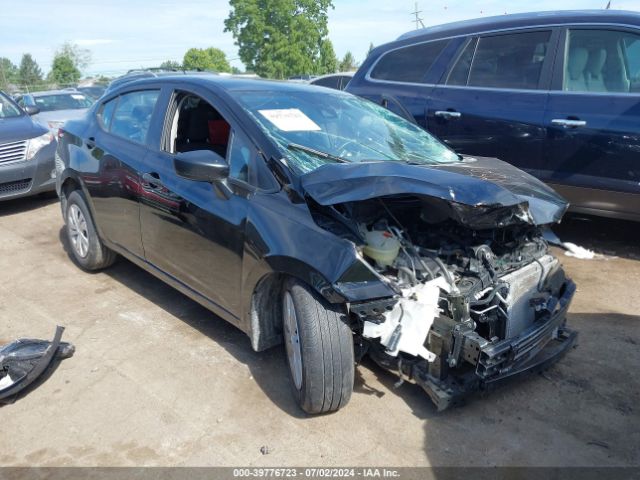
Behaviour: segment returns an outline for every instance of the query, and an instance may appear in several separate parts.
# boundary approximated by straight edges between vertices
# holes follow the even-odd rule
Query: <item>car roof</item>
[[[582,10],[568,11],[551,11],[511,14],[473,19],[432,26],[408,32],[398,37],[397,41],[422,37],[426,39],[462,35],[511,28],[579,23],[631,24],[640,26],[640,12],[617,10]]]
[[[282,80],[273,80],[228,76],[224,76],[213,74],[208,75],[204,74],[190,74],[182,75],[178,74],[176,75],[169,75],[160,77],[137,79],[122,85],[128,89],[132,87],[138,87],[150,84],[153,85],[160,83],[181,83],[208,88],[212,87],[229,92],[236,91],[278,91],[301,92],[318,92],[317,87],[306,83],[301,83]],[[118,86],[112,91],[121,90]],[[336,90],[335,93],[341,93]]]

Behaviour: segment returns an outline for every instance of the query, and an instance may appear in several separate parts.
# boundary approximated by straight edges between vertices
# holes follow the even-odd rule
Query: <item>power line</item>
[[[423,22],[423,19],[418,15],[423,12],[419,10],[418,9],[418,2],[416,2],[415,5],[415,11],[411,13],[411,14],[415,16],[414,23],[415,21],[416,26],[416,30],[420,28],[425,28],[425,26]]]

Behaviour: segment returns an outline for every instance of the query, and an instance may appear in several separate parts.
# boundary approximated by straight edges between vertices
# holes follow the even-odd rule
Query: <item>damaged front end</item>
[[[485,390],[518,374],[545,367],[558,358],[575,343],[576,333],[565,327],[566,313],[575,291],[575,284],[566,277],[558,261],[550,252],[542,234],[545,225],[559,220],[566,209],[566,203],[553,192],[520,174],[518,186],[508,185],[515,177],[505,173],[503,185],[476,175],[480,172],[496,175],[496,169],[483,169],[474,163],[472,170],[463,173],[432,168],[411,171],[411,166],[394,166],[394,180],[377,188],[375,178],[384,180],[386,166],[366,166],[359,178],[356,165],[339,178],[335,176],[341,166],[328,166],[324,172],[309,174],[303,181],[310,209],[318,225],[355,243],[363,266],[373,272],[396,295],[348,302],[348,307],[353,319],[357,353],[361,356],[367,354],[377,363],[397,373],[402,381],[415,382],[426,391],[439,410],[445,409],[474,391]],[[347,298],[355,283],[352,269],[333,286]],[[444,174],[449,183],[431,183],[420,187],[419,176],[434,171],[433,176]],[[378,177],[370,175],[377,168],[382,169]],[[481,199],[472,204],[471,196]],[[459,188],[441,185],[464,185]]]

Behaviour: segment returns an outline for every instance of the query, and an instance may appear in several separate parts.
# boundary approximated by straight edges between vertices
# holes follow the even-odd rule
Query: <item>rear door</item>
[[[141,258],[143,254],[140,232],[139,204],[138,200],[140,193],[140,169],[148,152],[145,142],[160,90],[150,89],[125,93],[104,103],[98,110],[98,127],[85,141],[88,152],[93,161],[81,166],[84,182],[90,194],[94,210],[95,219],[103,237],[132,254]]]
[[[575,210],[591,213],[613,213],[623,217],[640,219],[640,31],[616,27],[582,26],[563,30],[552,87],[545,115],[545,122],[549,131],[546,157],[542,167],[542,178],[568,198]]]
[[[427,114],[427,129],[460,153],[499,158],[536,175],[541,162],[542,147],[545,139],[545,131],[543,123],[544,110],[558,33],[550,28],[544,28],[469,37],[451,66],[430,96]]]

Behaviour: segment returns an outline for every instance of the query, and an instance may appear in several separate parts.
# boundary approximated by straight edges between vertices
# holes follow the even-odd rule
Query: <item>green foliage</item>
[[[366,56],[367,57],[369,56],[374,49],[375,48],[373,44],[374,43],[370,43]]]
[[[187,70],[207,70],[219,72],[231,72],[231,67],[223,51],[213,47],[205,49],[190,48],[185,54],[183,61],[183,67]]]
[[[78,70],[84,70],[91,62],[91,53],[88,49],[84,49],[75,44],[68,42],[64,42],[56,52],[56,56],[63,56],[69,58]]]
[[[18,67],[12,63],[9,59],[4,57],[0,57],[0,90],[6,90],[10,84],[18,82],[19,74]]]
[[[353,71],[357,69],[358,65],[353,55],[349,50],[347,52],[340,63],[339,68],[341,72],[346,72]]]
[[[332,0],[230,0],[231,12],[225,22],[225,31],[231,32],[239,49],[239,55],[248,70],[254,70],[259,76],[282,79],[296,74],[315,73],[319,74],[331,72],[333,66],[329,46],[327,21],[329,8],[333,8]]]
[[[81,77],[81,72],[74,63],[73,59],[69,56],[59,52],[54,57],[51,70],[47,76],[47,80],[55,83],[61,86],[65,86],[77,83]]]
[[[18,75],[18,82],[22,85],[32,86],[41,82],[43,78],[42,72],[36,61],[32,58],[31,54],[25,53],[22,57],[19,68]]]
[[[179,62],[172,60],[166,60],[160,64],[159,68],[163,69],[174,70],[181,70],[183,65]]]
[[[326,39],[321,42],[320,51],[319,69],[314,72],[320,75],[335,73],[338,69],[338,60],[330,40]]]

